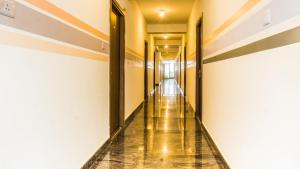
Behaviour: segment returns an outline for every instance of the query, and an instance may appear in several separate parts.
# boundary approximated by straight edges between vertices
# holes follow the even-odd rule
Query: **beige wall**
[[[186,39],[186,35],[184,34],[182,38],[181,53],[181,64],[180,62],[181,66],[181,80],[180,78],[181,84],[181,88],[183,94],[184,91],[184,87],[185,89],[184,82],[184,78],[185,72],[184,74],[185,68],[185,61],[184,63],[185,53]]]
[[[249,55],[238,58],[231,61],[225,61],[213,63],[204,66],[204,94],[203,123],[209,131],[231,168],[246,169],[256,168],[261,169],[269,168],[276,169],[284,168],[289,169],[300,168],[299,157],[300,149],[298,144],[300,137],[298,133],[299,125],[298,121],[299,117],[300,92],[299,87],[300,82],[299,78],[300,72],[298,69],[300,47],[299,43],[285,47]]]
[[[73,2],[75,1],[57,0],[47,0],[51,3],[71,14],[81,20],[85,22],[95,28],[100,30],[102,32],[107,35],[109,34],[109,15],[110,1],[106,0],[92,0],[76,1],[76,3]],[[95,11],[100,11],[102,12],[97,12],[95,15]]]
[[[1,135],[0,144],[0,168],[11,169],[17,168],[32,169],[71,169],[80,168],[102,145],[109,137],[109,105],[108,101],[109,93],[109,56],[103,54],[104,61],[81,56],[103,55],[95,51],[31,33],[4,26],[2,22],[5,18],[1,16],[0,30],[1,34],[0,51],[0,94],[0,131]],[[66,1],[50,1],[62,9],[77,17],[108,36],[109,25],[108,15],[109,11],[108,2],[103,0],[91,0],[73,3]],[[34,7],[24,1],[18,1],[22,4],[52,17],[48,12],[44,12],[38,7]],[[73,25],[74,29],[82,30],[75,25]],[[37,24],[43,24],[38,21],[33,21]]]
[[[155,61],[155,84],[159,84],[160,82],[161,77],[160,76],[160,69],[161,65],[160,67],[161,63],[161,52],[156,52]]]
[[[73,169],[82,167],[89,159],[109,138],[109,63],[108,46],[98,44],[107,43],[109,38],[109,15],[110,1],[102,0],[90,0],[73,3],[67,1],[55,0],[46,1],[42,0],[32,4],[27,1],[16,1],[23,5],[21,9],[35,10],[34,15],[45,15],[50,22],[52,18],[65,28],[82,36],[76,38],[88,38],[88,42],[95,42],[95,44],[88,44],[88,46],[95,46],[99,51],[84,47],[72,42],[61,41],[62,37],[66,39],[72,39],[71,32],[60,32],[54,29],[60,29],[51,24],[51,29],[43,29],[43,34],[54,35],[50,38],[34,32],[41,28],[47,22],[27,18],[32,26],[32,30],[19,30],[1,24],[19,25],[14,23],[20,20],[19,14],[25,10],[18,10],[15,21],[0,15],[0,32],[1,36],[0,43],[0,76],[0,93],[0,131],[2,135],[0,142],[0,168],[11,169],[15,168],[34,169]],[[144,68],[143,69],[144,40],[148,38],[146,31],[145,21],[135,1],[121,1],[122,7],[126,8],[126,46],[125,85],[125,116],[128,117],[143,100]],[[99,40],[94,41],[93,37]]]
[[[129,48],[133,50],[141,56],[144,56],[144,43],[148,38],[148,36],[146,30],[146,22],[144,17],[138,5],[135,1],[127,0],[119,0],[120,4],[124,4],[121,6],[125,9],[124,14],[125,12],[126,22],[126,28],[125,32],[126,40],[126,48]]]
[[[248,0],[228,0],[224,1],[218,0],[202,0],[203,4],[202,8],[204,11],[204,21],[205,23],[203,31],[204,35],[204,39],[208,39],[206,38],[215,32],[214,31],[218,28],[237,12],[237,10],[241,8]],[[250,0],[253,1],[257,1],[255,0]]]
[[[231,168],[236,169],[263,169],[267,168],[278,169],[292,169],[300,167],[299,159],[300,149],[298,145],[300,138],[297,130],[300,126],[295,119],[299,119],[299,82],[300,72],[298,68],[299,59],[298,55],[300,47],[299,43],[285,46],[221,61],[205,64],[203,68],[203,124],[207,129]],[[204,41],[212,37],[212,40],[204,44],[204,59],[209,58],[276,34],[299,26],[299,2],[295,0],[281,1],[257,1],[233,0],[224,1],[210,0],[203,0],[203,7],[199,6],[198,9],[203,9],[204,15]],[[188,53],[190,57],[190,67],[188,73],[188,98],[194,108],[195,93],[194,81],[195,73],[194,53],[195,49],[195,24],[201,14],[199,11],[196,15],[193,10],[189,22],[188,45]],[[272,16],[271,23],[265,27],[267,11],[271,11]],[[245,10],[245,6],[249,6],[249,10]],[[222,33],[216,33],[219,29]]]
[[[126,55],[130,54],[136,57],[136,60],[126,58],[125,69],[125,118],[129,117],[134,110],[143,102],[144,98],[144,46],[145,40],[148,40],[148,36],[146,32],[146,22],[142,13],[136,1],[129,1],[119,1],[122,6],[125,10],[125,22],[126,24],[125,33]]]
[[[154,90],[154,55],[155,49],[154,42],[154,38],[152,34],[149,35],[148,47],[149,45],[148,61],[148,90],[149,96]]]
[[[189,18],[188,26],[187,39],[187,86],[187,99],[193,108],[195,109],[195,68],[196,64],[195,63],[196,39],[196,26],[201,16],[202,16],[202,12],[201,12],[203,8],[202,1],[198,0],[195,1],[195,2]]]
[[[176,60],[175,67],[175,78],[178,85],[180,85],[180,80],[181,82],[180,77],[181,72],[180,67],[180,50],[179,50],[176,57],[175,62]]]

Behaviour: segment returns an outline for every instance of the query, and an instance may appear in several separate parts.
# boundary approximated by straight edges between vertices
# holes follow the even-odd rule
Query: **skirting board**
[[[125,121],[125,124],[120,130],[115,137],[111,138],[108,139],[99,149],[81,168],[82,169],[95,169],[96,165],[97,167],[98,162],[102,161],[107,152],[108,148],[117,136],[121,131],[125,130],[134,119],[138,113],[142,108],[144,104],[144,100],[133,112]]]
[[[217,160],[218,158],[221,159],[222,164],[225,164],[224,169],[230,169],[229,165],[228,164],[224,158],[222,154],[219,149],[215,143],[207,130],[200,120],[199,117],[196,117],[198,122],[200,125],[203,132],[204,137],[206,137],[207,138],[209,143],[209,147],[213,150],[215,150],[212,152],[216,152],[218,153],[214,153],[214,157],[215,156]]]
[[[99,149],[89,160],[85,163],[81,169],[92,169],[93,166],[96,166],[97,161],[101,161],[104,157],[105,156],[105,152],[107,152],[107,149],[111,143],[111,139],[108,139]]]
[[[145,101],[143,101],[133,112],[125,121],[125,124],[123,128],[124,129],[132,122],[138,113],[142,108],[144,104]]]

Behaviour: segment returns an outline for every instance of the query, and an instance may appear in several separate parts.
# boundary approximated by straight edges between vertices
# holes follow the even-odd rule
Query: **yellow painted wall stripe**
[[[245,55],[263,51],[272,49],[289,45],[293,44],[298,43],[300,42],[300,26],[296,27],[296,28],[280,33],[274,35],[255,42],[249,44],[229,51],[215,56],[204,60],[203,63],[206,64],[215,62],[234,58],[243,56]]]
[[[100,54],[88,51],[78,48],[60,44],[53,42],[36,38],[30,36],[12,32],[1,30],[0,31],[0,44],[9,45],[18,47],[31,49],[55,53],[68,55],[72,56],[85,58],[93,60],[104,61],[108,61],[109,57],[102,54]]]
[[[109,41],[109,36],[103,33],[84,22],[68,13],[65,11],[52,4],[45,0],[24,0],[29,3],[31,3],[30,4],[50,13],[55,16],[72,24],[104,40]],[[74,3],[76,3],[75,1]]]
[[[127,52],[137,56],[141,58],[139,59],[144,59],[144,56],[141,54],[140,54],[132,49],[128,48],[126,48],[126,50]]]
[[[226,21],[217,29],[206,39],[204,41],[204,46],[208,45],[208,44],[214,40],[223,32],[230,26],[233,24],[248,12],[258,4],[262,0],[248,0],[237,12]]]

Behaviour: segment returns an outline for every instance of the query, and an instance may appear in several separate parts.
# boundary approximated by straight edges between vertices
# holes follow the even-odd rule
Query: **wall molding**
[[[207,38],[203,41],[205,47],[206,46],[213,41],[223,32],[227,29],[242,17],[255,7],[258,3],[262,1],[263,0],[248,0],[238,11],[227,20],[219,27]]]
[[[37,35],[73,45],[76,46],[105,54],[109,54],[109,46],[108,42],[107,42],[89,34],[89,33],[82,31],[68,24],[63,22],[58,19],[53,18],[42,12],[34,9],[33,8],[18,2],[15,2],[16,8],[18,9],[16,12],[15,18],[5,17],[7,16],[0,15],[0,20],[1,20],[0,24],[14,29],[19,30]],[[42,0],[38,2],[44,2]]]
[[[108,55],[83,49],[69,45],[64,45],[60,43],[53,40],[49,40],[44,38],[36,37],[32,35],[26,34],[19,31],[13,32],[12,33],[11,28],[6,28],[10,30],[3,30],[1,26],[0,31],[0,44],[5,45],[13,46],[22,48],[35,50],[54,53],[83,58],[88,59],[107,62],[110,60],[109,59]]]
[[[141,54],[132,49],[127,47],[126,50],[126,52],[130,53],[138,57],[140,57],[138,58],[143,60],[144,58],[143,54]]]
[[[141,104],[140,102],[140,106],[139,104],[138,106],[131,114],[125,121],[125,127],[124,130],[127,126],[128,128],[129,123],[130,125],[131,123],[143,107],[145,102],[144,100]]]
[[[204,60],[202,64],[207,64],[215,62],[234,58],[243,56],[249,54],[263,51],[284,46],[289,45],[300,42],[300,26],[297,27],[280,33],[279,33],[266,38],[249,44],[232,50],[215,56]]]
[[[94,35],[106,41],[109,41],[109,35],[107,35],[105,34],[93,27],[77,18],[56,6],[45,0],[24,0],[27,2],[32,5],[49,13],[69,23]]]
[[[128,48],[126,48],[125,55],[126,64],[129,65],[131,65],[137,67],[143,68],[144,66],[144,60],[145,59],[141,58],[140,54],[139,54],[133,50]]]
[[[103,160],[104,157],[106,152],[107,152],[107,148],[111,145],[112,140],[110,139],[108,139],[98,150],[81,168],[82,169],[92,169],[97,163],[97,161],[99,161]]]

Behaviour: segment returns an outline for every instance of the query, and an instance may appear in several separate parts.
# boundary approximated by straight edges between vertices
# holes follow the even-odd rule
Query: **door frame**
[[[180,51],[179,62],[179,84],[181,90],[182,87],[182,54]]]
[[[196,26],[196,74],[195,72],[196,76],[196,90],[195,101],[196,113],[196,117],[198,117],[201,122],[202,120],[202,98],[203,98],[202,94],[202,90],[203,70],[202,72],[203,66],[203,62],[202,64],[203,56],[203,52],[202,54],[203,48],[203,14],[202,16],[199,20]]]
[[[187,48],[185,44],[184,49],[184,97],[188,96],[187,95],[187,86],[186,88],[187,82]]]
[[[155,92],[156,84],[156,51],[154,51],[154,54],[153,61],[154,59],[153,64],[154,67],[153,72],[153,89]]]
[[[148,43],[149,42],[145,41],[144,57],[144,99],[147,100],[148,98],[148,94],[149,96],[148,91]]]
[[[120,19],[120,52],[119,56],[120,60],[120,87],[119,92],[120,97],[119,104],[119,125],[118,123],[119,129],[112,131],[112,118],[113,113],[111,111],[111,107],[116,105],[115,104],[117,103],[113,103],[111,99],[112,91],[112,78],[110,78],[109,83],[109,97],[110,95],[109,109],[110,115],[109,113],[110,123],[110,137],[112,138],[116,136],[124,125],[125,123],[124,105],[125,97],[125,90],[124,92],[125,86],[125,16],[122,10],[122,9],[116,0],[111,0],[110,14],[110,18],[111,16],[111,12],[116,11]],[[113,64],[110,61],[109,66],[109,73],[111,73]],[[112,50],[112,45],[110,45],[110,54],[113,49]],[[110,38],[110,42],[114,41],[113,40],[111,35]],[[111,19],[110,20],[110,26],[111,24]]]

